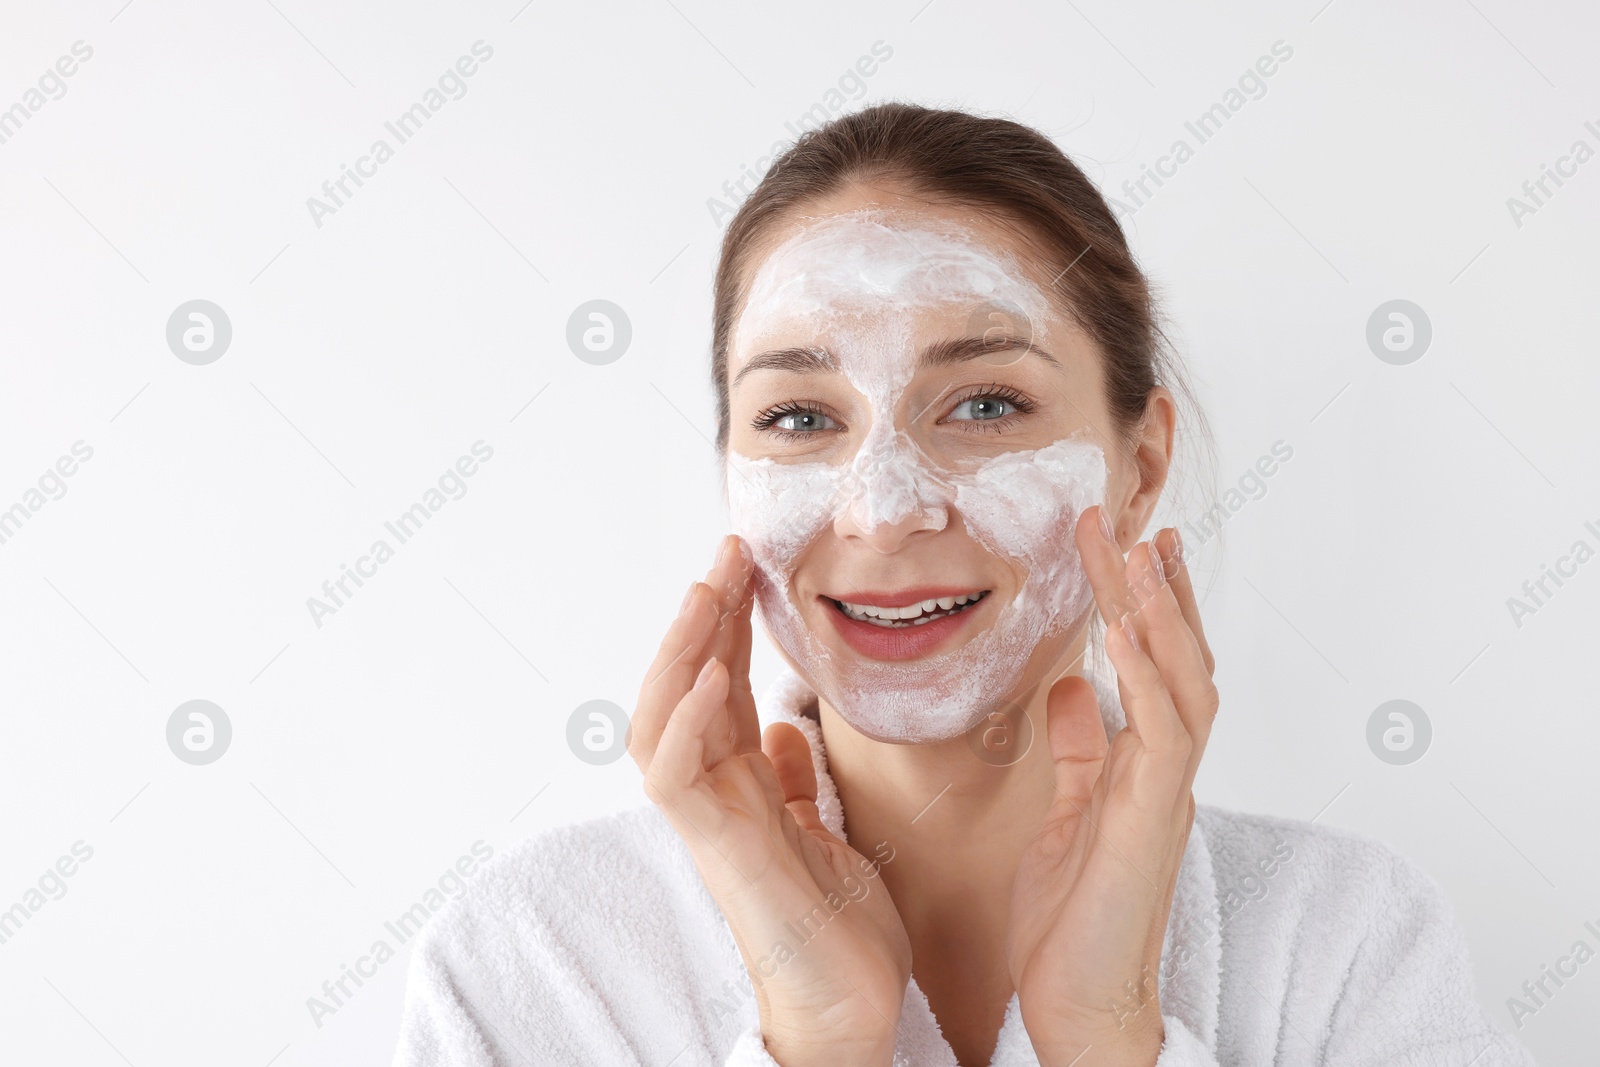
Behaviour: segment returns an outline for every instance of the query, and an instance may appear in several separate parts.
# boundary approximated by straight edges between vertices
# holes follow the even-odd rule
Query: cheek
[[[770,459],[752,460],[733,452],[729,455],[727,477],[729,505],[733,531],[749,543],[757,565],[771,580],[787,579],[807,545],[830,523],[837,472],[828,464],[779,464]]]
[[[994,553],[1030,564],[1050,562],[1066,553],[1075,556],[1074,528],[1078,514],[1103,498],[1107,475],[1102,451],[1093,443],[1066,439],[1039,451],[1008,453],[987,462],[977,477],[961,480],[955,504],[974,536]]]
[[[1102,450],[1089,441],[1065,439],[1035,452],[1011,453],[991,460],[977,477],[960,485],[955,505],[976,540],[994,554],[1005,558],[1026,571],[1015,604],[1042,619],[1040,636],[1072,623],[1093,596],[1076,546],[1074,531],[1079,514],[1104,498],[1107,473]]]

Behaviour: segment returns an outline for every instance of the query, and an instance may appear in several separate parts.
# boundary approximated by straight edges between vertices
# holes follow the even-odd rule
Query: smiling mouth
[[[970,594],[930,599],[902,607],[886,607],[864,604],[855,604],[832,598],[828,598],[838,611],[852,620],[887,629],[906,629],[958,614],[983,600],[992,591],[982,590]]]

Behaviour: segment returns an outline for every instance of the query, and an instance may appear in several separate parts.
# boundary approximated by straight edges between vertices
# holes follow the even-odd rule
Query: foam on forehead
[[[1025,318],[1031,334],[1043,342],[1049,301],[1009,254],[988,244],[974,232],[955,223],[910,217],[876,207],[819,218],[788,238],[766,258],[753,281],[738,330],[741,341],[798,320],[832,338],[847,377],[864,392],[902,384],[909,379],[910,345],[917,313],[941,305],[1002,308]]]

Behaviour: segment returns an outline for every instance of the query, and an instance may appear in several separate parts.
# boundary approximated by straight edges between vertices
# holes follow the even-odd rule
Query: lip
[[[987,602],[995,597],[992,591],[978,603],[958,612],[921,625],[896,628],[882,627],[850,618],[833,604],[834,597],[820,596],[818,600],[844,642],[861,656],[882,661],[906,661],[934,655],[942,646],[953,644],[964,630],[977,626],[979,616],[987,612]],[[947,587],[922,588],[892,592],[851,592],[849,602],[882,607],[899,607],[943,596],[956,596],[979,591],[971,587]]]

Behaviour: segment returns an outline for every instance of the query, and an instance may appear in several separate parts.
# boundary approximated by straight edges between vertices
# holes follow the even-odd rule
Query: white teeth
[[[948,612],[953,609],[980,600],[985,592],[957,596],[936,598],[899,608],[839,602],[846,614],[863,621],[871,621],[877,624],[889,626],[908,622],[912,625],[921,625],[927,623],[935,612]]]

